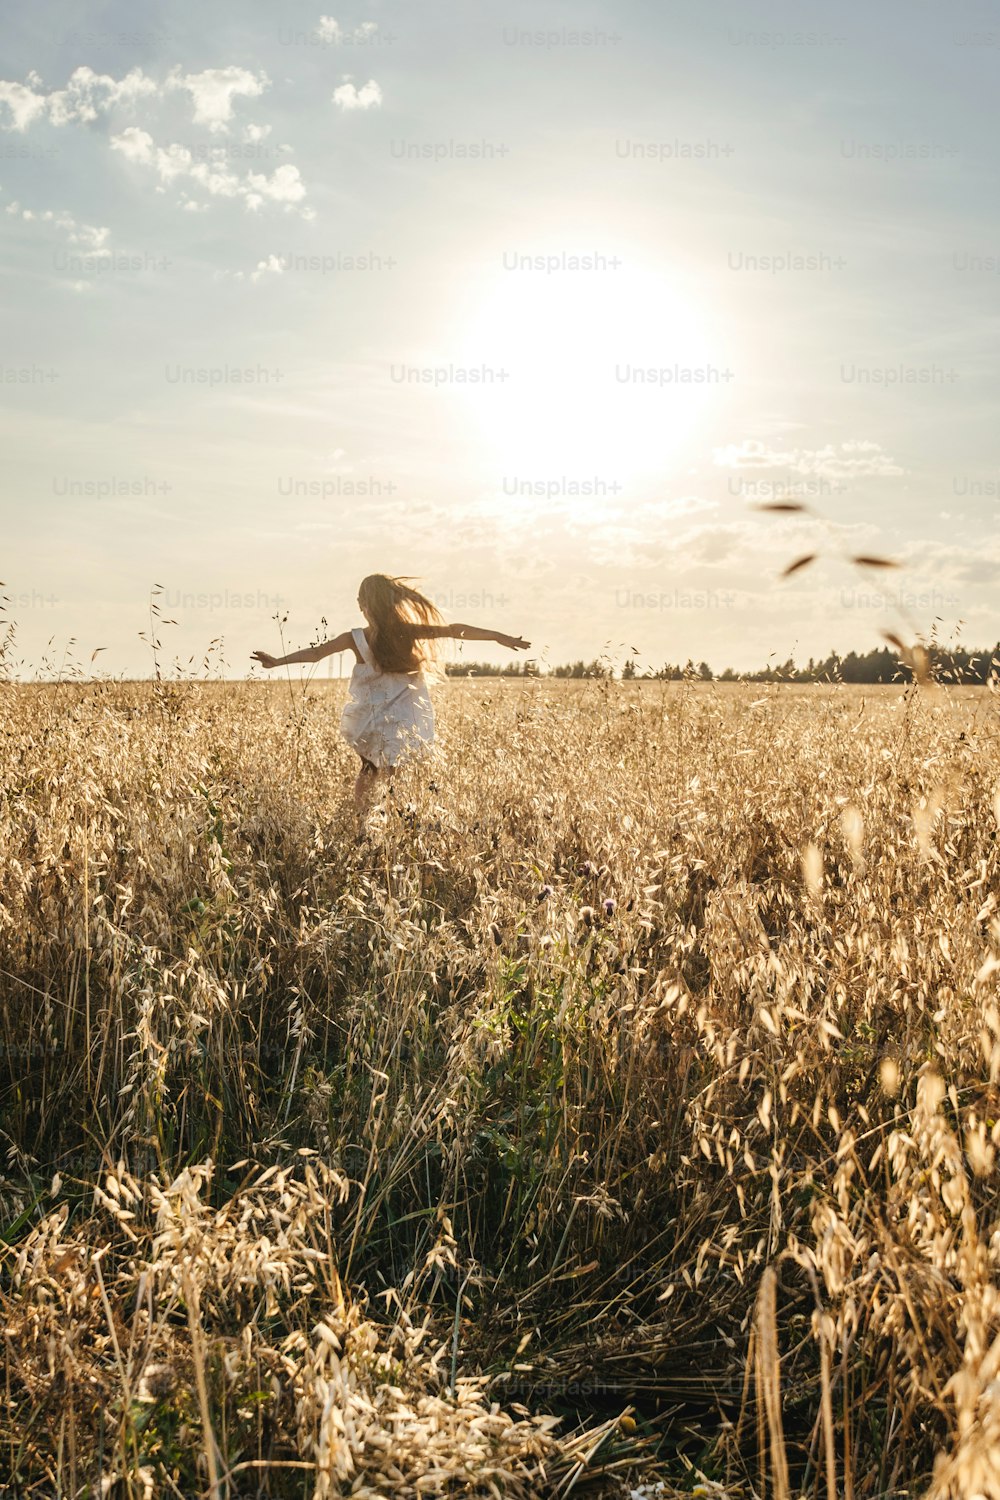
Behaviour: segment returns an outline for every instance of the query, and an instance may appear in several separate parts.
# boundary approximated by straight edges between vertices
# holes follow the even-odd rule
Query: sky
[[[357,583],[372,570],[415,576],[450,619],[524,635],[540,663],[635,653],[644,666],[691,659],[739,669],[881,645],[883,632],[988,646],[1000,638],[998,402],[1000,291],[995,84],[1000,22],[983,0],[818,4],[624,0],[622,4],[365,0],[178,0],[134,6],[42,0],[6,16],[0,83],[2,483],[0,569],[15,670],[149,675],[151,599],[164,663],[244,676],[252,649],[291,650],[359,623]],[[889,559],[892,570],[851,563],[855,556]]]

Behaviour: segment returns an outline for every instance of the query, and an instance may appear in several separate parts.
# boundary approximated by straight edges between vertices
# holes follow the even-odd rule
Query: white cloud
[[[284,275],[284,264],[280,257],[270,254],[266,259],[259,262],[256,269],[251,275],[250,279],[255,282],[261,280],[265,274]]]
[[[148,132],[131,125],[119,134],[111,137],[111,147],[125,156],[128,160],[145,164],[151,163],[154,158],[154,145],[152,136]]]
[[[799,473],[831,478],[843,478],[873,476],[898,476],[906,471],[874,441],[854,439],[816,449],[776,449],[755,438],[715,449],[714,461],[717,466],[741,469],[783,468]]]
[[[119,80],[85,67],[75,69],[65,89],[45,92],[39,75],[31,72],[23,83],[0,81],[0,120],[7,129],[22,131],[39,118],[61,126],[72,121],[89,122],[119,106],[134,105],[139,99],[180,90],[190,95],[195,122],[216,133],[227,129],[236,99],[260,96],[270,84],[267,75],[232,66],[188,74],[175,67],[161,86],[136,67]],[[157,146],[150,132],[133,123],[111,135],[109,145],[132,165],[154,171],[157,193],[165,193],[172,184],[188,179],[209,196],[242,200],[246,210],[254,212],[269,203],[312,219],[315,211],[304,206],[307,191],[297,167],[286,161],[271,173],[249,171],[242,175],[226,161],[224,148],[196,161],[191,149],[182,145]],[[270,125],[248,124],[243,129],[244,140],[261,142],[271,131]],[[182,191],[179,206],[188,213],[203,212],[207,204]],[[29,209],[20,216],[33,217]]]
[[[11,81],[0,80],[0,104],[5,104],[10,112],[10,122],[7,128],[19,131],[23,131],[41,115],[45,114],[48,106],[46,96],[37,93],[27,85]]]
[[[66,211],[46,210],[39,212],[23,207],[19,201],[15,200],[6,206],[6,213],[27,222],[48,223],[65,232],[69,243],[91,253],[107,250],[110,231],[108,227],[91,225],[79,221]]]
[[[206,125],[213,133],[225,131],[233,115],[234,100],[260,96],[271,83],[265,71],[255,74],[236,65],[187,74],[174,67],[162,84],[145,74],[141,68],[134,68],[119,80],[108,74],[99,74],[86,65],[75,69],[64,88],[46,92],[38,73],[30,73],[24,83],[0,79],[0,106],[7,106],[6,128],[23,132],[38,119],[47,119],[57,127],[73,123],[88,123],[120,107],[133,107],[143,98],[162,98],[167,92],[183,90],[192,100],[194,124]],[[268,126],[247,127],[256,132],[246,138],[259,139],[270,130]]]
[[[153,168],[159,180],[157,191],[162,191],[176,180],[189,178],[210,196],[242,200],[249,211],[255,211],[266,203],[281,205],[288,212],[303,202],[307,191],[297,167],[290,163],[283,163],[270,174],[248,172],[242,176],[228,166],[224,160],[195,161],[190,150],[176,143],[165,148],[156,146],[148,132],[134,126],[111,138],[111,146],[133,163]],[[185,193],[180,203],[186,212],[200,211],[199,207],[191,207],[191,198]],[[303,216],[311,217],[311,211],[302,209]]]
[[[160,95],[160,86],[140,68],[133,69],[119,81],[107,74],[98,74],[85,65],[72,72],[65,89],[44,92],[39,74],[31,73],[24,84],[0,79],[0,104],[5,104],[9,112],[9,121],[6,128],[23,131],[38,119],[46,118],[56,127],[77,122],[89,123],[119,106],[132,106],[140,98]]]
[[[339,22],[333,16],[321,16],[314,33],[321,42],[333,44],[349,41],[366,42],[378,32],[380,26],[374,21],[360,22],[350,33],[345,33]]]
[[[989,586],[995,582],[1000,564],[1000,545],[991,540],[984,540],[973,546],[945,543],[926,538],[912,538],[903,543],[896,554],[906,567],[941,586],[946,583]]]
[[[758,439],[747,439],[739,444],[729,444],[714,451],[713,461],[716,465],[735,468],[768,467],[776,466],[786,460]]]
[[[382,105],[382,90],[376,81],[370,79],[359,91],[351,81],[345,81],[333,91],[332,100],[338,107],[345,111],[359,109],[364,110]]]
[[[59,124],[75,120],[88,121],[119,106],[131,106],[140,98],[156,97],[159,93],[159,85],[139,68],[133,69],[118,82],[108,74],[98,75],[86,66],[76,69],[71,76],[64,96],[58,92],[50,96],[50,110],[54,123]]]
[[[246,193],[248,207],[257,207],[258,203],[250,200],[257,198],[283,204],[288,208],[301,201],[306,196],[306,189],[302,181],[297,167],[289,163],[278,166],[269,178],[263,174],[247,173],[246,184],[250,190]]]
[[[195,164],[190,149],[174,143],[166,148],[156,146],[151,135],[137,127],[129,127],[119,134],[111,136],[111,147],[125,156],[127,160],[139,165],[153,167],[162,184],[169,184],[176,179],[195,172]],[[201,163],[203,170],[209,170],[208,164]]]
[[[258,283],[266,276],[284,274],[285,266],[283,259],[275,254],[269,254],[265,259],[258,261],[254,270],[250,272],[241,271],[231,272],[225,270],[216,272],[216,279],[230,279],[241,282],[246,281],[253,283]]]
[[[106,249],[111,230],[106,226],[95,226],[79,222],[67,212],[55,212],[48,210],[41,214],[42,221],[50,221],[67,232],[69,242],[93,251]]]
[[[270,80],[264,71],[256,75],[235,65],[224,68],[208,69],[196,74],[192,73],[183,74],[176,67],[168,76],[165,87],[169,89],[182,89],[190,94],[194,106],[193,123],[207,125],[212,132],[225,131],[232,116],[234,99],[241,97],[258,97],[269,86]]]

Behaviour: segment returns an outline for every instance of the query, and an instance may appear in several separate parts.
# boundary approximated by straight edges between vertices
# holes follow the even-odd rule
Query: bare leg
[[[354,785],[354,803],[356,811],[359,815],[364,813],[368,809],[378,776],[378,770],[369,762],[363,761]]]
[[[395,768],[378,769],[369,761],[363,760],[355,782],[354,791],[354,802],[357,813],[362,816],[368,809],[378,783],[391,780]]]

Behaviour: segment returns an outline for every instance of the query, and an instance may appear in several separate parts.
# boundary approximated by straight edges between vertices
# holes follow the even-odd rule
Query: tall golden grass
[[[2,1080],[5,1400],[0,1412],[0,1482],[18,1495],[620,1494],[641,1483],[709,1495],[1000,1496],[1000,1220],[998,1186],[1000,1035],[1000,719],[988,692],[529,682],[451,683],[438,690],[439,760],[405,772],[359,830],[348,800],[352,758],[337,736],[340,685],[0,685],[0,1000],[6,1073]]]

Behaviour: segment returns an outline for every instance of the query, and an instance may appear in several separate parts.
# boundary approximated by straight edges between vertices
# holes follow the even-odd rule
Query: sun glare
[[[504,474],[535,477],[595,475],[624,484],[642,474],[667,471],[700,418],[723,401],[732,378],[702,311],[663,275],[609,262],[599,269],[561,269],[565,256],[555,256],[559,269],[506,268],[473,307],[464,328],[464,353],[469,365],[483,370],[483,383],[465,387],[461,393],[491,459]]]

